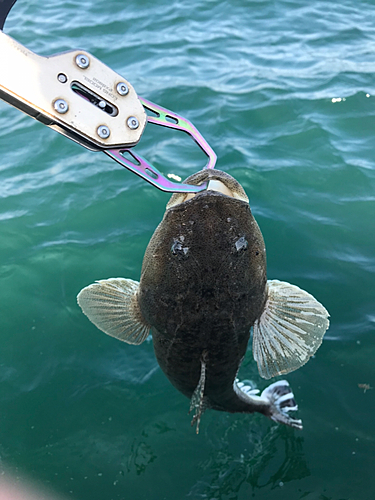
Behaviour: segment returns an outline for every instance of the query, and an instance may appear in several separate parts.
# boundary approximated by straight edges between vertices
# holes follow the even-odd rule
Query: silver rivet
[[[123,82],[121,82],[117,84],[116,89],[119,95],[124,96],[128,94],[129,90],[128,86]]]
[[[102,101],[99,101],[98,106],[102,109],[104,109],[106,106],[106,102],[104,100],[100,100]]]
[[[137,118],[133,116],[130,116],[127,121],[127,124],[129,128],[133,130],[138,128],[139,126],[139,122]]]
[[[59,76],[57,77],[59,82],[64,83],[68,82],[67,81],[67,76],[65,74],[61,73],[57,75]]]
[[[98,136],[102,138],[103,139],[107,139],[110,135],[110,131],[108,127],[104,125],[102,125],[98,127],[97,132]]]
[[[84,54],[78,54],[75,59],[77,66],[78,66],[82,69],[86,69],[89,66],[90,62],[88,57]]]
[[[57,99],[53,104],[54,108],[58,113],[63,114],[67,112],[69,108],[69,107],[66,101],[62,99]]]

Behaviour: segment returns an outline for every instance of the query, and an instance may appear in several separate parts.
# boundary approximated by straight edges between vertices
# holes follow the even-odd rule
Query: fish
[[[145,251],[139,282],[131,279],[113,278],[99,280],[81,290],[76,299],[83,312],[95,326],[107,334],[129,344],[140,345],[151,335],[156,358],[161,369],[175,388],[190,399],[190,411],[194,411],[192,423],[198,433],[202,414],[208,409],[237,413],[260,413],[276,422],[302,430],[302,421],[289,415],[299,408],[287,380],[277,380],[261,392],[246,382],[240,382],[236,376],[247,351],[252,330],[252,352],[261,378],[268,379],[294,371],[304,365],[317,350],[329,325],[329,313],[311,294],[294,285],[281,281],[267,279],[265,245],[262,234],[250,208],[249,199],[241,185],[229,174],[216,169],[205,169],[187,178],[184,182],[193,185],[208,183],[206,190],[196,194],[174,193],[168,203],[164,216],[154,233]]]

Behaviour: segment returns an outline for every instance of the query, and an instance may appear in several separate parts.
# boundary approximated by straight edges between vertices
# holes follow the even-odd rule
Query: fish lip
[[[234,185],[238,185],[242,189],[239,183],[229,174],[223,171],[215,169],[204,169],[200,171],[193,174],[187,178],[184,182],[189,184],[196,185],[202,184],[211,180],[219,180],[223,182],[228,188],[233,188]]]
[[[196,193],[193,198],[191,198],[181,203],[183,203],[183,204],[196,201],[200,199],[200,198],[209,197],[221,197],[226,198],[230,200],[232,200],[236,202],[245,203],[245,201],[234,198],[233,197],[217,191],[209,190],[203,190],[203,191]]]
[[[249,204],[249,200],[244,190],[237,180],[227,173],[216,169],[204,169],[184,179],[184,183],[194,185],[200,185],[204,183],[208,183],[215,180],[220,181],[232,194],[232,196],[226,194],[215,190],[208,190],[202,191],[194,195],[188,195],[185,193],[176,193],[172,196],[167,205],[167,209],[169,209],[196,199],[198,199],[202,196],[213,195],[235,199]]]

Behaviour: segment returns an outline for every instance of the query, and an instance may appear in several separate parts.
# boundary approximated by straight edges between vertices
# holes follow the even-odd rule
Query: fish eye
[[[237,252],[245,251],[248,247],[248,242],[245,237],[246,236],[243,236],[236,240],[235,245],[234,243]]]
[[[178,239],[174,239],[173,243],[171,247],[171,251],[172,255],[177,256],[183,257],[187,257],[189,251],[189,247],[183,246],[183,242]]]

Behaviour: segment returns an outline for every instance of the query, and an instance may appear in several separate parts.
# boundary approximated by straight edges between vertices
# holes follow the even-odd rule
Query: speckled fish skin
[[[167,209],[147,248],[144,258],[138,295],[138,301],[143,317],[152,328],[152,335],[155,352],[159,365],[172,384],[187,397],[191,397],[199,382],[202,354],[206,360],[206,378],[204,392],[207,407],[230,412],[253,411],[248,401],[244,401],[233,389],[234,380],[247,348],[251,327],[261,314],[267,297],[266,258],[264,240],[247,202],[227,196],[215,191],[205,191],[184,202]],[[214,170],[199,172],[185,182],[198,183],[206,178],[224,180],[232,177],[222,172]],[[263,411],[258,404],[254,411]]]

